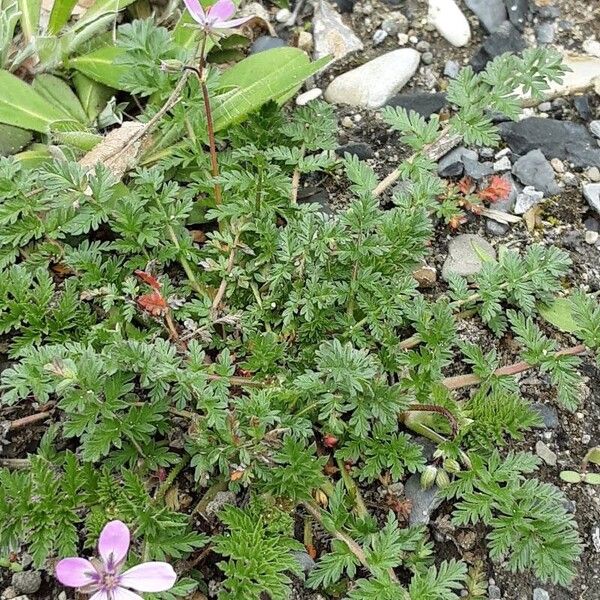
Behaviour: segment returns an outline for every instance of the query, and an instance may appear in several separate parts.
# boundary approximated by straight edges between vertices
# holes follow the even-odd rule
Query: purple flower
[[[164,562],[145,562],[120,573],[126,558],[130,542],[130,532],[123,522],[116,520],[106,524],[100,535],[98,549],[101,560],[94,558],[90,560],[78,557],[65,558],[58,563],[55,570],[56,577],[65,586],[79,588],[81,592],[93,594],[89,600],[143,600],[138,594],[131,592],[129,588],[142,592],[160,592],[172,588],[177,577],[171,565]]]
[[[206,30],[235,28],[248,21],[251,17],[245,17],[231,20],[227,20],[235,13],[236,7],[232,0],[219,0],[205,11],[201,5],[199,0],[183,0],[193,19]]]

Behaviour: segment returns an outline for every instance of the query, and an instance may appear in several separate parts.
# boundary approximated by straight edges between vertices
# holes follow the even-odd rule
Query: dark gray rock
[[[492,33],[504,22],[508,19],[507,10],[503,0],[464,0],[467,7],[477,16],[487,32]]]
[[[22,594],[34,594],[40,589],[42,581],[41,574],[39,571],[22,571],[13,574],[11,581],[12,586],[14,587],[16,591]]]
[[[298,204],[319,204],[321,212],[328,215],[334,214],[329,201],[329,194],[325,189],[316,187],[307,187],[305,188],[301,188],[298,193]]]
[[[410,500],[412,506],[409,518],[409,525],[428,524],[431,518],[433,511],[438,508],[442,501],[438,494],[438,489],[436,485],[426,490],[422,489],[420,482],[420,474],[412,474],[406,482],[404,491],[406,498]]]
[[[499,124],[499,131],[501,136],[515,154],[523,155],[532,150],[539,148],[548,159],[555,158],[571,162],[577,167],[600,166],[600,151],[593,137],[584,125],[569,122],[537,117],[531,117],[518,122],[507,122]]]
[[[600,221],[597,219],[593,217],[589,217],[584,221],[584,225],[588,231],[599,232],[600,234]],[[0,373],[2,369],[0,364]]]
[[[524,186],[531,186],[547,195],[552,195],[560,193],[561,189],[556,182],[554,170],[550,163],[539,149],[535,149],[518,159],[513,166],[512,172]]]
[[[335,152],[338,156],[343,157],[347,153],[355,156],[361,160],[369,159],[374,157],[374,153],[372,147],[366,143],[362,142],[351,142],[338,147]]]
[[[401,107],[409,111],[414,110],[422,116],[426,118],[433,114],[438,112],[448,105],[446,94],[442,93],[417,92],[413,93],[398,94],[394,96],[387,102],[386,106],[397,107]]]
[[[478,52],[471,58],[471,65],[475,71],[480,71],[484,69],[487,63],[494,58],[508,52],[517,54],[523,51],[527,47],[527,43],[521,34],[510,21],[506,21],[498,27],[498,29],[486,38]]]
[[[584,94],[575,96],[573,102],[574,106],[581,118],[587,121],[591,121],[594,117],[594,112],[590,104],[590,97]]]
[[[255,40],[250,49],[250,54],[254,54],[268,50],[285,46],[286,44],[284,40],[278,37],[266,36],[260,36]]]
[[[482,163],[465,156],[462,160],[464,167],[464,173],[473,179],[479,180],[494,173],[493,163],[490,160]]]
[[[531,8],[543,19],[553,20],[559,17],[561,13],[560,9],[557,5],[541,6],[537,6],[534,2]]]
[[[464,168],[463,158],[466,157],[477,162],[478,157],[477,152],[473,151],[461,146],[453,150],[440,159],[438,166],[438,174],[442,177],[457,177],[463,174]]]
[[[512,24],[521,31],[523,31],[527,22],[529,14],[529,0],[505,0],[508,16]]]
[[[539,44],[546,45],[554,43],[555,35],[556,31],[554,22],[548,21],[543,21],[535,26],[535,35],[537,40]]]
[[[349,13],[353,12],[354,4],[355,4],[355,0],[334,0],[335,3],[338,9],[341,13]]]
[[[538,414],[542,422],[542,426],[539,428],[556,429],[559,425],[558,413],[555,408],[552,406],[540,403],[536,403],[532,405],[532,410]]]
[[[594,210],[600,215],[600,183],[588,183],[583,185],[583,194],[588,203],[590,207]]]

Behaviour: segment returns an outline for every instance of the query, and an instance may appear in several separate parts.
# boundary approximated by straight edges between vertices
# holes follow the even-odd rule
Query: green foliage
[[[301,550],[302,546],[291,537],[291,525],[282,528],[279,519],[267,522],[260,513],[251,508],[244,510],[231,506],[226,506],[219,515],[228,530],[227,534],[213,537],[216,552],[228,559],[218,564],[226,578],[219,593],[219,600],[259,600],[266,596],[274,600],[284,600],[289,597],[291,580],[286,572],[299,575],[302,570],[292,552]]]
[[[0,159],[0,330],[11,362],[0,374],[1,403],[21,416],[47,404],[53,423],[22,471],[0,469],[0,551],[28,550],[38,565],[83,549],[90,554],[106,521],[118,517],[131,526],[135,557],[179,562],[183,576],[165,600],[206,589],[195,553],[208,543],[219,558],[216,594],[222,599],[286,599],[301,569],[294,553],[314,544],[320,556],[305,585],[336,597],[425,600],[483,596],[480,574],[467,572],[463,562],[436,560],[424,528],[403,527],[397,515],[370,512],[372,495],[362,499],[364,485],[390,488],[427,464],[415,434],[429,436],[438,444],[432,469],[453,480],[443,493],[456,501],[455,522],[486,526],[491,555],[517,571],[531,569],[540,577],[567,585],[580,547],[572,518],[564,512],[559,491],[528,476],[538,464],[532,456],[510,453],[502,460],[497,450],[538,421],[512,377],[495,372],[505,364],[494,337],[480,346],[460,341],[458,319],[478,318],[498,336],[513,333],[529,366],[549,375],[563,404],[574,409],[577,398],[577,361],[537,327],[538,305],[552,303],[569,268],[568,256],[554,247],[531,246],[521,255],[503,248],[472,280],[452,279],[447,292],[419,291],[413,273],[429,255],[437,219],[449,221],[462,215],[458,196],[447,191],[426,151],[443,135],[439,121],[397,109],[384,109],[384,119],[416,153],[398,167],[401,182],[390,206],[373,195],[379,178],[375,168],[351,155],[336,159],[337,125],[333,107],[319,101],[287,112],[279,107],[318,66],[294,48],[252,56],[225,72],[209,65],[205,73],[218,127],[219,175],[215,178],[206,149],[206,115],[197,78],[190,76],[177,101],[162,117],[136,168],[119,182],[103,165],[87,172],[63,145],[53,159],[29,169],[14,159]],[[146,122],[160,110],[181,75],[178,68],[196,54],[197,35],[180,23],[172,32],[151,20],[120,23],[116,29],[116,46],[104,38],[80,40],[108,25],[107,1],[102,0],[70,29],[65,45],[83,50],[60,71],[76,70],[81,103],[52,76],[40,77],[36,86],[51,100],[61,88],[60,114],[93,131],[87,120],[114,123],[123,107],[114,106],[96,119],[112,92],[91,83],[95,79],[121,87],[145,101],[140,119]],[[450,99],[458,108],[448,127],[470,142],[492,144],[496,138],[486,113],[491,108],[516,118],[515,85],[540,90],[562,71],[551,53],[535,50],[520,58],[500,57],[477,76],[467,68],[451,86]],[[580,292],[572,297],[576,332],[592,350],[600,347],[598,304]],[[334,213],[326,203],[308,202],[297,192],[300,175],[304,185],[343,189],[349,202]],[[448,374],[473,373],[478,387],[465,395],[450,390]],[[205,508],[223,489],[231,503],[216,516]],[[68,1],[51,19],[53,29],[66,20]],[[39,424],[32,429],[27,448],[34,452]],[[40,126],[45,132],[52,113],[42,111]],[[402,498],[386,498],[401,515]]]
[[[449,485],[443,492],[447,498],[457,497],[458,501],[452,521],[457,525],[482,522],[492,529],[488,537],[491,558],[498,561],[505,560],[511,571],[516,572],[532,569],[540,579],[568,586],[575,575],[575,564],[581,551],[581,546],[573,517],[565,509],[563,496],[557,488],[536,479],[525,479],[523,475],[534,471],[539,463],[537,457],[523,453],[510,453],[504,458],[495,450],[486,462],[478,456],[472,456],[473,469],[457,474],[457,480]]]

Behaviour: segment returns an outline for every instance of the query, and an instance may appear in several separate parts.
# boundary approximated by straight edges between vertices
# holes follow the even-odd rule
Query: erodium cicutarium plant
[[[116,520],[106,524],[99,537],[98,550],[100,558],[87,559],[80,557],[71,557],[63,559],[57,564],[55,571],[57,579],[65,586],[79,588],[81,592],[92,594],[90,600],[142,600],[142,598],[131,589],[141,592],[158,592],[165,591],[173,587],[177,577],[171,565],[165,562],[148,562],[142,563],[122,572],[130,544],[130,531],[123,522]]]

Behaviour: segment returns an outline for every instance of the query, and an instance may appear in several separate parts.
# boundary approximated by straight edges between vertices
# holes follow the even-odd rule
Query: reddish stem
[[[445,378],[442,383],[449,389],[452,390],[477,384],[481,382],[481,378],[474,374],[467,374],[458,376]],[[532,369],[534,366],[524,361],[502,367],[494,371],[493,375],[498,376],[512,376]],[[578,345],[567,349],[556,352],[554,356],[570,356],[582,354],[586,351],[585,345]]]
[[[10,422],[9,430],[13,430],[20,429],[44,420],[50,417],[51,413],[44,411],[35,414],[20,418]]]

